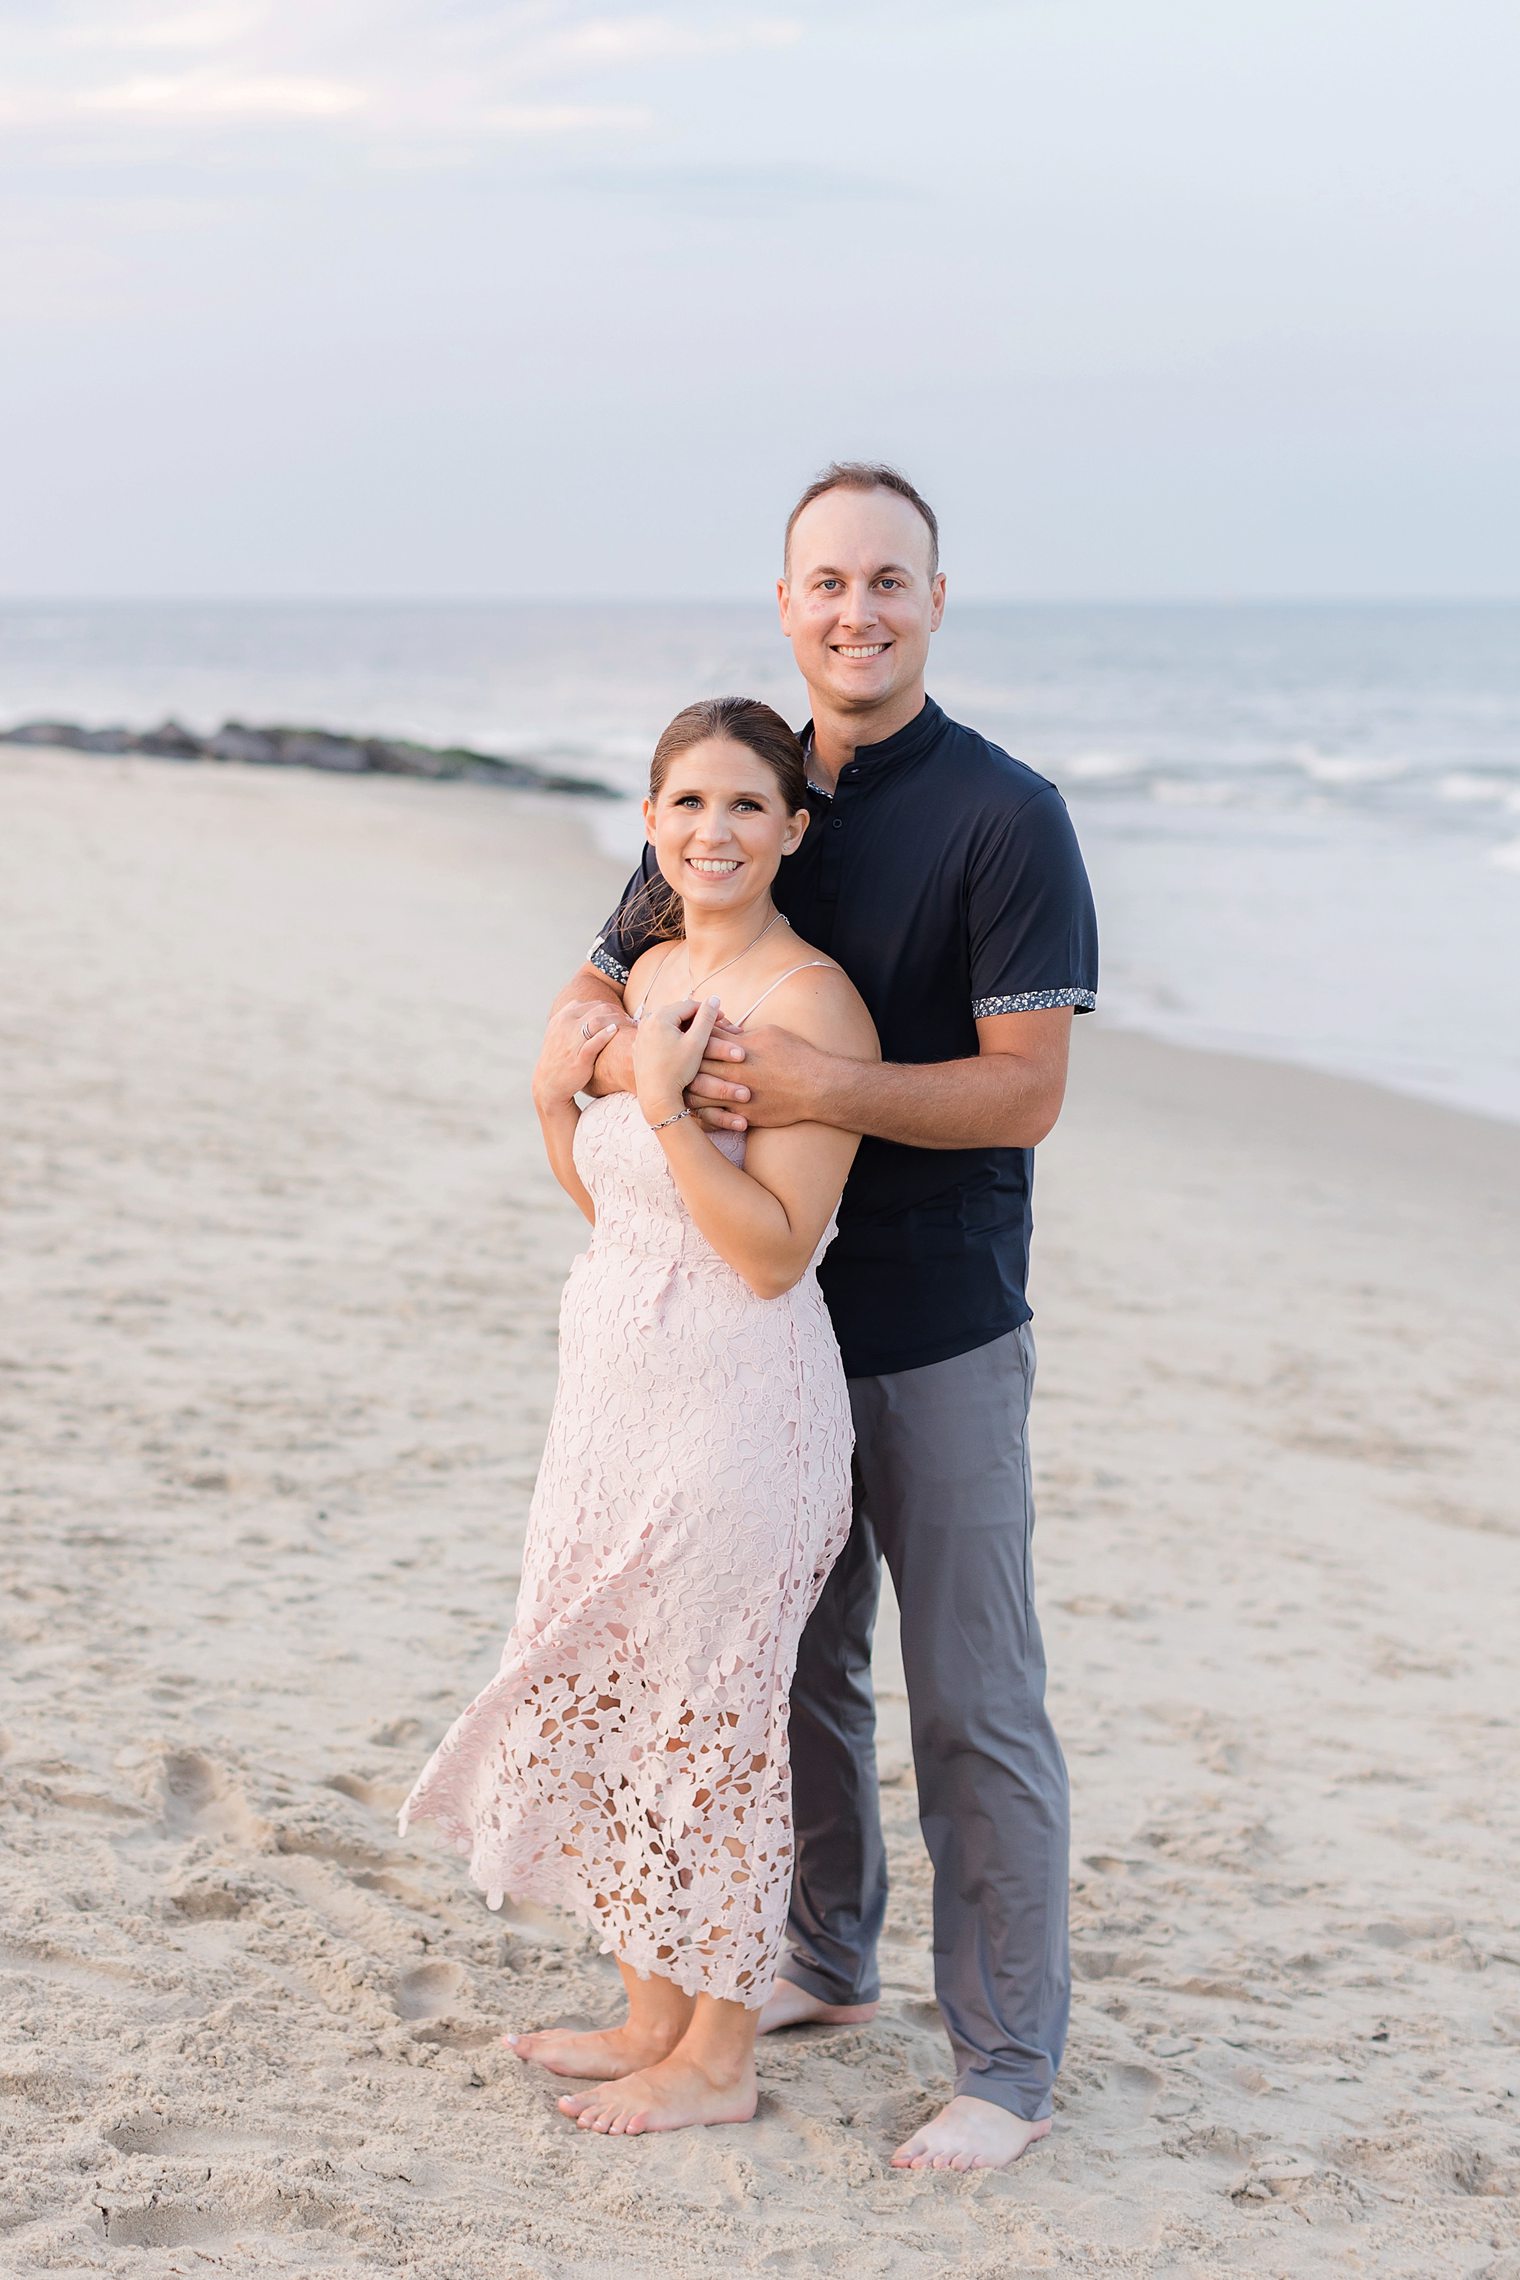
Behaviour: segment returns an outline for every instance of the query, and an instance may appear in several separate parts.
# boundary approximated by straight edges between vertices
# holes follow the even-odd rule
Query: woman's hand
[[[683,1109],[685,1089],[700,1069],[719,1010],[720,1001],[714,996],[701,1005],[690,999],[646,1011],[638,1026],[633,1055],[636,1096],[647,1121],[653,1124],[675,1116]]]
[[[565,1107],[588,1082],[598,1057],[619,1026],[616,1021],[608,1018],[605,1000],[568,1002],[550,1019],[533,1077],[533,1098],[539,1111]]]

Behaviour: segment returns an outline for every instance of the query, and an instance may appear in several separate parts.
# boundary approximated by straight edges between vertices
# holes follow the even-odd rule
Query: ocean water
[[[1520,1122],[1520,605],[952,606],[935,646],[929,685],[940,702],[1061,784],[1078,825],[1098,895],[1104,964],[1102,1003],[1111,1017],[1175,1040],[1307,1064]],[[169,714],[203,730],[230,716],[456,741],[597,776],[628,790],[629,803],[597,809],[594,826],[612,852],[632,857],[638,842],[636,796],[654,737],[671,713],[695,695],[734,690],[763,696],[796,721],[807,708],[786,647],[766,605],[338,605],[0,604],[0,725],[43,714],[144,727]]]

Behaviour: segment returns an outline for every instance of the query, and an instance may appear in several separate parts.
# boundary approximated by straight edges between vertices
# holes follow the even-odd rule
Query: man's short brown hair
[[[790,546],[795,523],[806,508],[818,498],[834,490],[843,489],[865,492],[878,488],[890,490],[908,501],[921,515],[929,533],[931,575],[936,575],[939,567],[939,537],[937,519],[932,509],[906,477],[890,465],[857,461],[832,462],[804,491],[792,509],[786,525],[784,548],[784,569],[789,566]]]

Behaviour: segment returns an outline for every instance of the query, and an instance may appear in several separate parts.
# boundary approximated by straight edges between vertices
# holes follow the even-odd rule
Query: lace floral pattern
[[[814,1271],[833,1226],[803,1280],[781,1299],[760,1301],[697,1232],[635,1101],[625,1094],[593,1102],[577,1127],[575,1162],[598,1207],[593,1241],[572,1268],[561,1305],[559,1386],[529,1521],[518,1607],[497,1675],[456,1720],[415,1784],[399,1820],[430,1819],[463,1855],[492,1907],[508,1895],[567,1909],[639,1973],[658,1972],[683,1988],[759,2005],[770,1991],[781,1950],[792,1870],[787,1699],[801,1631],[849,1527],[851,1430],[845,1380]],[[722,1133],[713,1142],[742,1162],[743,1136]]]

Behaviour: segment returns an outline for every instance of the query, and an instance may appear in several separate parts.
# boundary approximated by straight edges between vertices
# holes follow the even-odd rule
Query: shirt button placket
[[[843,794],[841,778],[841,789],[836,791],[834,803],[825,827],[826,835],[819,875],[820,898],[829,903],[837,902],[840,890],[846,818],[841,809]]]

